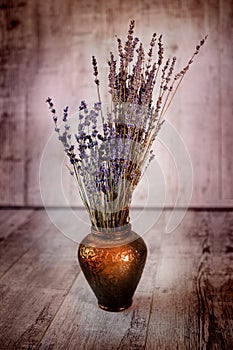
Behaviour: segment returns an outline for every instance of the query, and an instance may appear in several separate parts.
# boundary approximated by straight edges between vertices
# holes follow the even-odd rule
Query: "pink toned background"
[[[233,89],[232,68],[233,57],[232,40],[232,23],[233,14],[232,1],[228,0],[163,0],[111,0],[107,1],[65,0],[0,0],[0,141],[1,145],[0,160],[0,205],[42,205],[39,187],[39,166],[42,153],[53,126],[45,101],[48,96],[53,96],[58,111],[68,104],[73,112],[82,98],[92,101],[96,99],[96,92],[92,77],[91,56],[95,55],[99,63],[100,78],[102,83],[102,98],[106,101],[107,67],[106,61],[109,51],[116,48],[114,34],[125,37],[130,19],[136,19],[136,33],[145,43],[149,43],[152,32],[163,33],[167,55],[178,55],[178,67],[185,65],[199,41],[205,34],[209,35],[208,41],[185,79],[172,107],[166,117],[178,130],[188,148],[191,158],[194,174],[194,183],[191,205],[200,207],[211,206],[231,206],[233,197],[233,156],[232,93]],[[173,205],[177,192],[178,172],[173,161],[158,143],[156,150],[158,161],[164,173],[166,184],[166,205]],[[51,158],[47,181],[49,204],[59,205],[59,197],[52,185],[57,173],[57,164],[64,157],[59,146]],[[68,174],[64,174],[64,186],[70,203],[79,205],[80,201]],[[133,204],[137,206],[144,205],[148,191],[145,180],[136,191]],[[150,177],[156,176],[156,161],[149,170]],[[156,191],[156,184],[150,181],[150,191]]]

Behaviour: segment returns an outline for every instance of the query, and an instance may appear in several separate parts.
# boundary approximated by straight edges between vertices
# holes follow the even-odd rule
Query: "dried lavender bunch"
[[[109,229],[129,224],[129,209],[133,192],[148,165],[154,157],[151,147],[164,121],[163,118],[194,58],[204,44],[207,36],[196,46],[196,50],[187,64],[180,72],[174,74],[176,57],[168,58],[163,65],[164,52],[161,34],[158,39],[154,32],[151,40],[149,50],[146,55],[142,44],[138,38],[134,36],[135,21],[131,21],[128,32],[127,39],[124,46],[121,39],[117,37],[119,64],[111,51],[108,63],[109,67],[109,92],[111,96],[111,110],[104,111],[100,96],[97,61],[93,55],[92,60],[94,79],[97,89],[98,101],[90,109],[86,102],[82,100],[79,107],[78,120],[76,124],[76,130],[72,132],[71,124],[68,120],[68,107],[64,108],[62,121],[63,125],[58,124],[58,117],[51,98],[47,99],[55,125],[55,129],[71,164],[68,168],[76,180],[81,198],[89,214],[92,225],[97,229],[102,228]],[[153,57],[156,50],[156,58]],[[154,99],[155,91],[157,97]]]

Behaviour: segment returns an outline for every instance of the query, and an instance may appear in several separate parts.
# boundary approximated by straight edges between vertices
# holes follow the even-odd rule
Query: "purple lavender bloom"
[[[96,111],[100,111],[101,109],[101,102],[98,102],[94,104],[94,108]]]
[[[66,106],[66,107],[63,111],[63,121],[66,122],[67,121],[68,113],[68,106]]]
[[[110,135],[111,137],[115,136],[115,128],[110,128]]]
[[[82,150],[80,154],[80,159],[82,159],[82,160],[86,158],[87,156],[86,152],[83,150]]]
[[[104,137],[100,134],[97,135],[97,136],[99,140],[104,141]]]
[[[91,110],[90,113],[90,117],[93,118],[94,117],[95,119],[96,115],[96,114],[94,110]]]
[[[85,101],[83,99],[80,104],[79,109],[80,111],[83,110],[87,109],[87,105]]]
[[[95,137],[97,136],[98,132],[96,129],[92,132],[92,136]]]

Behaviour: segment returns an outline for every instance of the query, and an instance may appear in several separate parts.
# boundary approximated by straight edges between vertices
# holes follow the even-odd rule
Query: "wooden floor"
[[[77,350],[88,349],[92,350],[125,349],[224,349],[233,350],[233,292],[232,269],[233,247],[233,211],[190,210],[177,230],[171,235],[163,233],[169,211],[165,211],[156,225],[144,236],[149,252],[146,267],[134,297],[133,305],[127,310],[121,313],[111,313],[100,310],[97,306],[95,297],[86,282],[76,262],[76,244],[60,233],[51,222],[43,210],[12,210],[1,209],[0,217],[0,349],[73,349]],[[154,210],[143,213],[145,222],[148,216],[154,215]],[[57,215],[65,217],[65,213],[60,210]]]

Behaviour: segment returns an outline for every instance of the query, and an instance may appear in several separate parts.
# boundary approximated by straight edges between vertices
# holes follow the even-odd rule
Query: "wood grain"
[[[66,293],[64,290],[49,289],[41,288],[36,288],[32,286],[28,286],[24,289],[0,283],[1,306],[1,316],[0,327],[1,331],[0,342],[0,349],[36,349],[38,341],[39,341],[55,314],[62,302]]]
[[[232,318],[233,311],[232,304],[233,298],[232,261],[232,240],[233,218],[232,213],[222,215],[218,213],[211,215],[210,221],[211,223],[208,228],[209,219],[206,223],[206,238],[203,245],[202,256],[199,262],[197,280],[198,309],[200,338],[200,347],[226,349],[231,348],[233,343]],[[224,314],[229,315],[228,321],[222,319]]]
[[[26,88],[30,81],[30,68],[34,61],[33,48],[35,40],[29,40],[31,31],[29,23],[33,24],[33,18],[32,14],[33,4],[29,7],[28,1],[0,0],[0,29],[1,33],[0,74],[1,79],[0,88],[0,140],[1,145],[0,166],[1,171],[0,176],[0,183],[1,203],[6,204],[21,205],[25,204],[27,194],[26,179],[27,162],[26,158],[30,145],[26,143],[28,128],[26,115],[27,111],[26,94]]]
[[[182,224],[182,229],[174,233],[172,237],[165,238],[161,245],[162,257],[159,264],[154,295],[154,302],[151,314],[146,348],[172,349],[176,348],[183,349],[230,349],[233,343],[232,322],[232,309],[233,295],[231,273],[229,273],[232,257],[225,253],[232,235],[232,213],[226,215],[227,221],[222,213],[213,213],[205,212],[200,214],[189,212]],[[225,312],[228,316],[222,320],[221,318]]]
[[[0,211],[0,240],[2,241],[5,239],[21,225],[25,223],[33,212],[32,210],[26,210],[28,209],[24,210],[19,210],[21,211],[15,210],[9,211],[9,215],[6,217],[4,212]],[[3,214],[3,218],[2,216],[1,214]]]
[[[28,217],[22,209],[10,216],[14,224],[15,230],[2,241],[0,245],[1,274],[0,285],[1,311],[0,332],[0,349],[36,349],[39,341],[59,308],[80,270],[75,259],[76,245],[59,232],[52,224],[44,211],[34,211],[32,215]],[[24,221],[22,224],[22,217],[24,217]]]
[[[95,296],[87,284],[77,265],[76,258],[76,244],[64,237],[50,222],[44,211],[36,210],[28,216],[29,212],[20,210],[21,215],[16,216],[17,212],[2,210],[2,215],[7,229],[11,217],[15,228],[0,244],[1,265],[0,290],[0,349],[81,349],[149,349],[187,349],[198,350],[231,349],[233,345],[233,294],[232,285],[233,231],[233,211],[189,210],[181,224],[172,234],[165,234],[166,224],[171,212],[166,210],[151,230],[144,234],[149,253],[144,273],[134,296],[133,306],[121,313],[105,312],[98,308]],[[142,232],[146,222],[157,216],[156,210],[144,211],[144,220],[137,221],[137,229]],[[57,216],[69,225],[67,211],[57,210]],[[23,211],[26,218],[22,222]]]
[[[232,64],[233,60],[233,50],[232,46],[233,30],[232,18],[233,14],[233,6],[232,2],[220,2],[220,32],[223,39],[220,43],[220,51],[219,55],[220,65],[220,87],[219,91],[220,97],[220,108],[221,112],[220,117],[221,143],[221,175],[222,187],[221,196],[222,200],[226,199],[233,200],[233,185],[231,180],[233,171],[232,140],[232,134],[231,129],[233,124],[232,120],[233,112],[233,100],[232,98],[233,84],[232,80],[233,70]]]
[[[15,264],[18,260],[33,244],[36,241],[44,234],[46,225],[47,223],[47,226],[51,225],[46,218],[44,211],[34,212],[28,217],[26,217],[22,224],[22,219],[18,221],[15,220],[23,217],[24,211],[17,211],[10,210],[6,211],[9,215],[8,220],[4,220],[4,227],[1,223],[1,232],[3,232],[5,238],[1,240],[0,245],[0,277],[11,267]],[[6,236],[6,225],[11,228],[11,234]],[[3,218],[3,210],[1,210],[0,213],[1,221]],[[19,215],[12,215],[17,213]]]
[[[136,18],[136,35],[149,44],[151,34],[155,31],[164,33],[165,48],[169,54],[178,56],[178,68],[184,65],[198,42],[205,34],[210,34],[207,43],[190,71],[167,116],[169,121],[177,128],[189,150],[194,171],[194,188],[192,202],[193,206],[231,205],[232,193],[232,184],[231,177],[233,160],[231,156],[232,112],[231,94],[232,84],[231,74],[232,70],[232,5],[230,0],[222,1],[186,0],[178,1],[141,1],[137,0],[91,1],[27,1],[0,0],[0,36],[1,40],[0,67],[0,141],[1,145],[0,166],[0,203],[4,205],[41,205],[41,200],[38,177],[40,162],[47,141],[53,130],[53,125],[44,101],[49,95],[54,97],[57,110],[61,112],[64,105],[70,105],[72,114],[77,109],[78,101],[84,98],[92,101],[97,98],[91,68],[91,56],[96,54],[99,64],[102,98],[106,100],[107,69],[106,60],[109,50],[116,49],[114,42],[114,34],[125,37],[130,19]],[[161,186],[155,186],[159,183],[166,186],[166,205],[173,205],[176,199],[179,173],[166,149],[157,143],[156,149],[159,165],[153,161],[149,174],[151,191],[155,193]],[[48,192],[47,198],[50,205],[61,205],[60,191],[50,185],[60,172],[63,155],[62,150],[57,143],[56,150],[52,152],[46,186]],[[73,180],[68,175],[64,177],[63,185],[69,204],[80,204],[79,196],[75,194]],[[148,196],[147,183],[142,181],[141,187],[135,194],[134,205],[143,206]],[[162,203],[155,194],[150,205],[154,206]],[[187,183],[181,183],[181,194],[185,189]],[[171,145],[176,138],[171,134]]]

